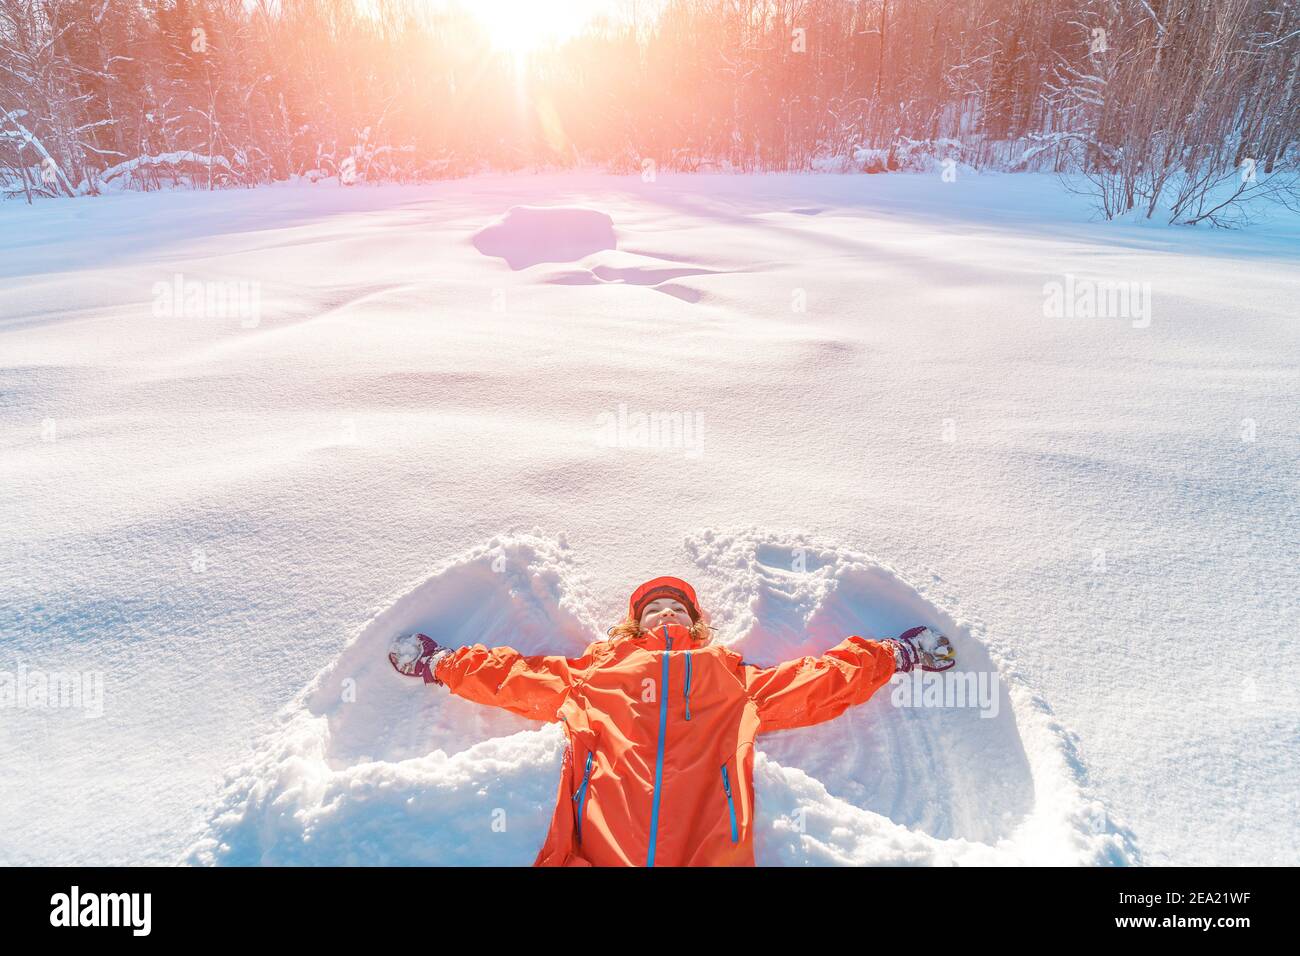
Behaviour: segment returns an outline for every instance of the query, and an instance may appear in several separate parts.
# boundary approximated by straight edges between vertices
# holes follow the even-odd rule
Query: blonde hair
[[[630,616],[624,620],[610,628],[608,632],[610,640],[639,637],[644,632],[638,621]],[[712,628],[707,625],[702,618],[694,622],[689,629],[692,640],[701,646],[710,644],[713,636]]]

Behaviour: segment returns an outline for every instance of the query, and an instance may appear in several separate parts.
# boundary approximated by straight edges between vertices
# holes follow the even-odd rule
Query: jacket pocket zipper
[[[733,799],[728,776],[726,764],[724,763],[721,768],[724,791],[726,795],[729,810],[732,839],[733,843],[738,842],[738,835],[737,824]]]
[[[587,755],[582,784],[572,798],[578,803],[576,821],[578,842],[581,843],[581,833],[582,815],[592,767],[594,751],[589,751]]]
[[[686,655],[685,670],[685,719],[689,721],[691,719],[690,712],[689,701],[691,678],[691,673],[692,657],[689,651]]]

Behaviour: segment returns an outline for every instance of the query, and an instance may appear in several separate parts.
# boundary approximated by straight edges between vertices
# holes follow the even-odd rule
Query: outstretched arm
[[[572,686],[591,665],[591,655],[573,660],[556,654],[526,656],[507,646],[489,648],[482,644],[474,644],[454,650],[436,662],[434,676],[454,694],[479,703],[499,706],[525,717],[547,721],[557,721],[560,707]]]
[[[757,705],[761,732],[815,725],[835,718],[851,706],[865,702],[897,671],[910,671],[915,665],[931,671],[947,669],[956,663],[948,639],[924,628],[913,628],[896,639],[878,641],[852,635],[819,657],[807,656],[764,668],[743,664],[741,671],[747,692]]]
[[[560,707],[573,684],[582,677],[593,662],[592,648],[580,658],[572,659],[559,655],[525,655],[507,645],[490,648],[480,643],[453,649],[443,648],[423,634],[399,639],[389,656],[394,667],[401,673],[421,677],[427,682],[446,686],[452,693],[479,703],[497,706],[531,719],[556,721]]]
[[[805,656],[765,668],[749,665],[742,666],[741,671],[747,694],[758,704],[759,733],[813,725],[831,720],[853,705],[863,703],[892,676],[896,669],[893,651],[882,643],[851,635],[819,657]]]

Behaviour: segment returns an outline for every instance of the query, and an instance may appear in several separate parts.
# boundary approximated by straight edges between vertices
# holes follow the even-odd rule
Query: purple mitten
[[[893,649],[897,671],[909,672],[918,666],[927,671],[943,671],[955,666],[955,650],[946,637],[926,627],[920,626],[907,630],[896,639],[881,641]]]
[[[394,640],[388,655],[391,664],[402,675],[420,677],[427,683],[433,683],[445,686],[434,674],[434,667],[439,659],[449,653],[449,649],[443,648],[426,635],[420,633],[403,635]]]

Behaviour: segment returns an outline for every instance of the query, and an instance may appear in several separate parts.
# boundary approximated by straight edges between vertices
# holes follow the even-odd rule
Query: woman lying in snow
[[[585,865],[754,865],[753,743],[757,733],[818,724],[868,700],[896,671],[945,670],[955,665],[955,653],[947,638],[921,626],[880,642],[852,635],[820,657],[802,657],[765,668],[744,663],[740,655],[715,643],[690,584],[663,576],[640,586],[630,598],[628,617],[576,659],[549,655],[525,656],[509,647],[442,648],[424,634],[407,635],[396,642],[388,657],[398,672],[446,687],[459,696],[543,721],[564,721],[568,741],[552,824],[534,866]]]

